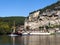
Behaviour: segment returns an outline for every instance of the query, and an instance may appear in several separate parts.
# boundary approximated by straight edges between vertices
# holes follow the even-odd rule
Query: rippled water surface
[[[25,36],[18,36],[14,37],[8,36],[0,36],[0,45],[60,45],[60,35],[44,35],[46,36],[42,35],[27,35]]]

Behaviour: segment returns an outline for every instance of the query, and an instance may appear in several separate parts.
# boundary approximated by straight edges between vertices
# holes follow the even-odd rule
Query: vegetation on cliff
[[[34,13],[35,12],[40,11],[40,13],[41,13],[47,10],[47,9],[54,10],[56,10],[54,9],[58,7],[60,11],[60,1],[57,1],[57,2],[47,6],[41,9],[39,9],[36,11],[31,12],[30,14]]]

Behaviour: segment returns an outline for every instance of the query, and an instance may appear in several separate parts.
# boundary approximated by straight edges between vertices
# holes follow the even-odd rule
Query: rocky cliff
[[[30,13],[29,14],[29,15],[25,20],[24,28],[27,29],[39,29],[39,27],[48,26],[50,25],[52,27],[55,25],[60,25],[60,1],[59,1],[55,3],[42,9],[37,10]]]

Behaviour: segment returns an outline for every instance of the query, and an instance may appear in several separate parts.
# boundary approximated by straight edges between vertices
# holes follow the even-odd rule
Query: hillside
[[[5,22],[9,23],[9,22],[13,25],[12,23],[15,21],[16,25],[23,25],[24,23],[24,21],[26,17],[22,17],[16,16],[14,17],[0,17],[0,22]]]
[[[40,26],[41,27],[47,26],[50,27],[48,26],[52,27],[56,27],[55,28],[59,26],[60,24],[60,1],[57,2],[52,4],[43,8],[44,9],[39,9],[35,11],[29,13],[29,16],[26,18],[25,23],[25,28],[24,26],[25,29],[29,28],[30,29],[34,29],[38,30]]]
[[[15,17],[17,16],[13,17],[0,17],[0,34],[4,34],[11,33],[12,29],[12,26],[14,26],[14,21],[15,23],[16,28],[18,26],[19,28],[20,25],[24,25],[24,21],[26,17],[20,17],[22,16],[18,17],[20,16]]]

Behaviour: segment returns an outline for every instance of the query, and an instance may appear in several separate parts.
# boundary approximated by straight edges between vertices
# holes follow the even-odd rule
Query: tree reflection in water
[[[40,35],[26,35],[24,36],[17,36],[15,37],[11,36],[13,37],[9,36],[0,36],[0,45],[60,45],[60,35],[44,35],[46,36],[42,35],[44,36]]]

